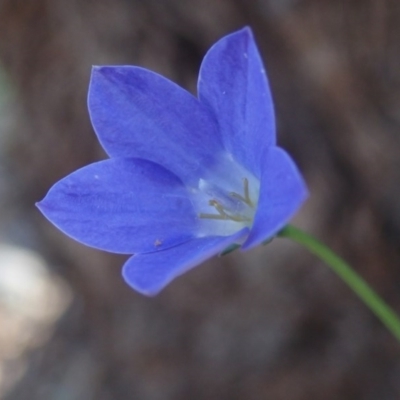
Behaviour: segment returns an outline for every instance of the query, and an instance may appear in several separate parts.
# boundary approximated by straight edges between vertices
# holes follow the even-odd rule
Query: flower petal
[[[214,163],[214,156],[222,150],[222,143],[219,137],[215,120],[207,108],[189,93],[174,83],[155,73],[139,67],[129,66],[107,66],[93,68],[88,98],[89,110],[93,126],[103,147],[110,157],[138,157],[158,163],[174,173],[187,184],[195,181],[194,176],[200,176],[202,170]]]
[[[233,154],[236,160],[250,171],[258,178],[260,178],[260,171],[261,155],[266,147],[276,144],[274,111],[272,99],[265,70],[250,28],[245,28],[219,40],[207,53],[202,63],[199,76],[198,89],[200,101],[209,106],[218,120],[225,147]]]
[[[122,273],[124,279],[134,289],[143,294],[151,296],[155,295],[174,279],[180,275],[226,249],[231,244],[237,242],[241,242],[248,232],[248,228],[245,228],[233,235],[226,237],[215,236],[195,239],[163,251],[145,254],[140,254],[132,257],[125,263]]]
[[[111,252],[129,254],[140,252],[148,252],[175,246],[192,238],[195,230],[197,221],[188,192],[179,179],[160,166],[149,161],[138,159],[111,159],[92,164],[74,172],[54,185],[46,196],[37,206],[48,219],[63,232],[78,241],[90,246]]]
[[[302,177],[293,161],[290,157],[283,149],[276,147],[271,147],[266,153],[262,164],[263,170],[261,178],[259,199],[254,221],[248,238],[242,247],[244,249],[249,249],[254,247],[276,234],[280,229],[284,227],[298,210],[307,197],[308,193],[306,185]]]

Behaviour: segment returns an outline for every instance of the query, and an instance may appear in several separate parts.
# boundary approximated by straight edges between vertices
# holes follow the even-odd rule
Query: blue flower
[[[258,245],[274,235],[285,226],[307,197],[307,188],[297,168],[287,153],[276,145],[274,110],[265,70],[250,29],[246,28],[220,39],[206,54],[199,74],[197,98],[167,79],[151,71],[136,66],[106,66],[93,68],[88,97],[90,117],[99,141],[110,158],[79,169],[55,184],[37,207],[60,230],[81,243],[110,252],[132,255],[123,267],[123,277],[129,285],[143,294],[154,295],[175,278],[233,244],[238,244],[246,250]]]

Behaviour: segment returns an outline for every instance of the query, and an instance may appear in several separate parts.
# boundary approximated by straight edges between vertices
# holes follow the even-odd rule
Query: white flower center
[[[199,227],[198,236],[228,236],[246,227],[251,227],[253,223],[258,201],[259,189],[259,181],[250,173],[237,163],[230,157],[225,157],[210,179],[199,179],[198,186],[195,191],[195,206],[199,219]]]

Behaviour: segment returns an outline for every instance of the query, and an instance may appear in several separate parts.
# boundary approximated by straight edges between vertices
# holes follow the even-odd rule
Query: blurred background
[[[391,0],[0,0],[0,398],[7,400],[123,400],[127,399],[288,400],[338,399],[387,400],[400,399],[400,346],[352,292],[323,264],[296,245],[282,239],[247,253],[235,252],[226,257],[213,259],[176,280],[157,297],[148,299],[130,290],[123,282],[119,272],[125,258],[86,248],[62,235],[39,214],[34,205],[56,181],[81,166],[105,157],[89,124],[85,98],[92,64],[135,64],[158,71],[194,93],[200,61],[210,45],[224,35],[248,24],[252,27],[269,74],[277,111],[279,143],[290,151],[306,177],[312,195],[293,222],[324,240],[347,260],[400,313],[400,1]]]

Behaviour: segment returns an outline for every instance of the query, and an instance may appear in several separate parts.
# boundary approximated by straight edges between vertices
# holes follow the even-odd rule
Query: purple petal
[[[151,296],[155,295],[174,279],[180,275],[226,249],[231,244],[237,242],[241,242],[248,232],[248,228],[245,228],[231,236],[225,237],[207,237],[195,239],[164,251],[137,255],[132,257],[125,263],[122,273],[125,280],[132,288],[143,294]]]
[[[260,185],[260,192],[258,204],[253,226],[247,239],[242,248],[247,249],[253,248],[274,235],[289,222],[289,221],[298,210],[307,197],[308,193],[306,185],[301,175],[293,161],[290,157],[283,149],[276,147],[272,147],[266,153],[262,164],[263,170]]]
[[[204,59],[200,71],[198,87],[200,101],[209,106],[218,120],[225,147],[233,154],[236,160],[250,171],[259,179],[261,170],[260,171],[261,156],[265,148],[276,143],[275,124],[273,103],[265,70],[251,31],[248,27],[224,37],[209,50]]]
[[[163,166],[174,173],[187,184],[195,181],[194,176],[200,176],[205,168],[213,164],[215,155],[223,150],[215,120],[207,108],[188,92],[172,82],[157,74],[139,67],[129,66],[107,66],[93,68],[88,98],[89,110],[93,126],[103,147],[110,157],[137,157],[150,160]]]
[[[192,238],[195,230],[197,217],[193,211],[192,204],[187,191],[178,178],[160,166],[149,161],[137,159],[111,159],[92,164],[74,172],[54,185],[44,199],[37,205],[44,215],[57,227],[66,234],[78,241],[87,245],[104,250],[117,253],[132,254],[138,252],[148,252],[175,246]]]

